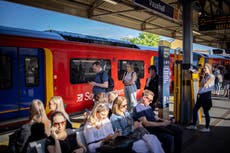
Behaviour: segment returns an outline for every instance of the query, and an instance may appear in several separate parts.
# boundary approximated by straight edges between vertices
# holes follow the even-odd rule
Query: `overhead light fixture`
[[[115,5],[118,3],[112,0],[102,0],[109,3]]]
[[[192,30],[194,31],[192,31],[194,34],[201,35],[201,33],[197,31]]]

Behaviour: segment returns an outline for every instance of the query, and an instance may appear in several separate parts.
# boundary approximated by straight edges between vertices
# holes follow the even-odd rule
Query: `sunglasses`
[[[62,125],[63,127],[66,123],[66,121],[61,121],[63,122],[55,122],[52,124],[56,127]]]
[[[147,97],[146,98],[150,101],[152,101],[154,99]]]
[[[123,105],[120,106],[123,108],[127,107],[127,104]]]

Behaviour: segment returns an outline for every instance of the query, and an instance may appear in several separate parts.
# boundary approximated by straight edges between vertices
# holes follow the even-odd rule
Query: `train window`
[[[111,64],[110,60],[100,59],[71,59],[70,62],[70,82],[73,84],[84,83],[88,83],[86,82],[91,81],[95,79],[96,74],[92,69],[92,63],[98,61],[100,61],[101,64],[104,71],[105,70],[110,76],[111,74]]]
[[[25,85],[30,87],[33,86],[38,86],[39,84],[39,71],[38,58],[33,56],[28,56],[24,58],[25,62]]]
[[[123,75],[126,70],[126,64],[128,63],[132,63],[134,66],[134,70],[137,74],[139,78],[144,78],[144,61],[136,60],[119,60],[118,63],[118,79],[121,80],[122,80]]]
[[[9,56],[4,55],[0,55],[0,89],[8,89],[12,87],[12,64],[11,57]]]

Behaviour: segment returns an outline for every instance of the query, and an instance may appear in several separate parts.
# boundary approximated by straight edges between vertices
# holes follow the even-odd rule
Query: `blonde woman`
[[[66,113],[64,104],[63,100],[61,96],[54,96],[50,99],[49,104],[50,113],[47,115],[50,116],[53,112],[58,111],[59,111],[63,113],[67,121],[66,129],[67,128],[72,128],[72,124],[70,120],[69,115]]]
[[[50,153],[82,153],[86,152],[86,148],[85,147],[80,140],[76,135],[76,132],[71,132],[71,130],[67,130],[66,127],[66,120],[65,116],[62,112],[58,111],[55,111],[51,116],[52,127],[51,130],[51,135],[47,140],[47,144],[46,142],[47,147],[47,151]]]
[[[212,104],[211,93],[214,88],[214,85],[215,77],[212,73],[212,68],[210,64],[206,63],[204,67],[204,70],[205,74],[201,81],[201,86],[198,92],[197,97],[197,101],[193,109],[193,120],[192,124],[187,127],[187,129],[195,130],[197,129],[196,125],[197,123],[198,115],[197,113],[201,106],[203,109],[203,113],[204,111],[206,123],[204,128],[200,129],[200,132],[210,132],[209,123],[210,125],[210,120],[209,111],[212,106]]]
[[[45,133],[48,135],[50,135],[50,131],[51,123],[46,114],[43,102],[42,101],[38,99],[34,99],[32,102],[31,107],[30,105],[30,110],[29,117],[30,123],[36,122],[41,123],[43,123],[45,127]]]
[[[95,153],[96,151],[103,143],[112,139],[115,139],[118,135],[118,133],[114,133],[110,120],[108,119],[108,115],[109,109],[108,104],[104,103],[99,103],[94,106],[94,107],[84,127],[84,135],[86,140],[87,146],[88,144],[88,149],[90,153]]]
[[[19,130],[20,130],[20,133],[18,137],[17,138],[16,143],[17,145],[15,146],[18,153],[26,152],[27,146],[29,142],[27,142],[27,141],[31,134],[38,140],[43,138],[45,137],[40,137],[45,135],[48,136],[50,135],[50,128],[51,124],[47,116],[46,115],[43,103],[38,99],[34,99],[31,104],[30,107],[29,117],[29,121],[28,123],[23,125]],[[31,126],[36,123],[40,123],[44,124],[43,129],[37,129],[40,130],[36,132],[40,133],[40,131],[44,131],[45,132],[44,135],[37,135],[36,133],[31,133]]]
[[[122,134],[122,136],[127,136],[131,137],[136,141],[133,143],[132,150],[138,153],[145,153],[149,152],[154,153],[164,153],[164,151],[162,147],[160,142],[157,137],[151,134],[149,134],[147,130],[143,127],[142,128],[141,122],[133,122],[132,116],[131,116],[127,110],[127,101],[125,97],[119,96],[115,99],[112,109],[112,114],[110,118],[112,125],[114,130],[121,130]]]
[[[133,107],[136,106],[137,102],[136,98],[136,94],[137,88],[135,82],[137,78],[136,72],[134,72],[134,69],[132,64],[128,63],[126,66],[126,72],[124,73],[122,81],[123,81],[124,87],[124,93],[128,103],[128,111],[132,111]]]
[[[107,103],[108,99],[106,93],[104,92],[100,92],[96,94],[95,94],[94,98],[94,102],[95,104],[98,103]]]

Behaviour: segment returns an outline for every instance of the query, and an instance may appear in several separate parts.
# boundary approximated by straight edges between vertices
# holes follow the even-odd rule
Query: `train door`
[[[36,98],[44,101],[44,94],[45,96],[44,89],[44,53],[41,49],[33,48],[26,48],[4,47],[0,47],[0,106],[0,122],[5,121],[11,119],[15,119],[24,117],[28,116],[29,105],[30,105],[32,100]]]
[[[10,118],[16,118],[18,109],[18,90],[17,75],[18,77],[17,68],[18,63],[17,60],[17,48],[11,47],[0,47],[0,122],[4,121],[6,119],[10,116]]]

